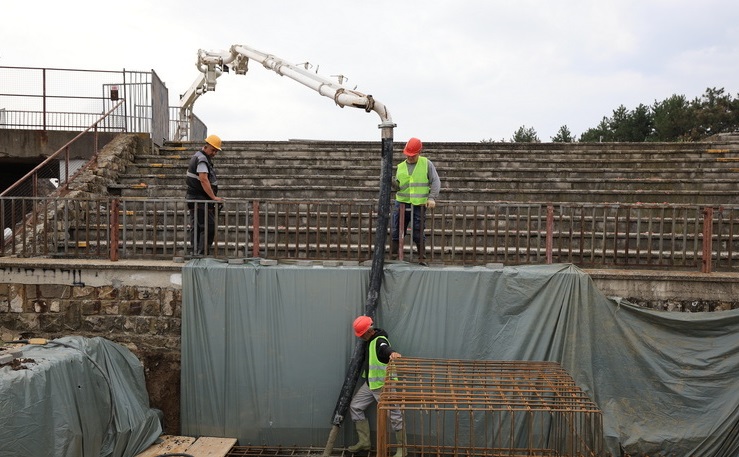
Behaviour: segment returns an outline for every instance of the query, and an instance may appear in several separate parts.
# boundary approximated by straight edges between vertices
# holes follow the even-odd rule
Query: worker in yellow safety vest
[[[371,450],[370,433],[370,426],[364,411],[374,402],[379,400],[381,389],[383,388],[387,365],[390,360],[401,357],[400,353],[393,350],[389,343],[387,331],[373,327],[373,319],[368,316],[358,316],[353,323],[353,329],[356,336],[368,342],[362,375],[362,381],[361,385],[353,397],[350,404],[350,413],[355,425],[359,439],[357,443],[347,448],[349,452],[354,453]],[[393,457],[406,457],[406,435],[403,426],[403,419],[400,410],[390,410],[390,424],[395,433],[399,447]]]
[[[400,221],[400,213],[401,203],[405,206],[404,224],[402,231],[402,237],[406,234],[409,223],[413,219],[412,238],[416,245],[419,261],[423,262],[425,258],[425,238],[422,230],[426,210],[435,208],[440,189],[440,179],[437,171],[431,160],[421,156],[424,144],[417,138],[411,138],[407,143],[403,151],[406,159],[397,166],[395,180],[396,198],[392,221],[390,254],[392,259],[397,258],[401,234]]]

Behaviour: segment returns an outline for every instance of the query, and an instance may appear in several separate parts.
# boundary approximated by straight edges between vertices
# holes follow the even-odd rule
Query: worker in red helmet
[[[420,156],[424,146],[419,138],[411,138],[407,143],[403,151],[406,159],[397,166],[395,179],[396,199],[392,222],[390,254],[392,259],[397,258],[401,234],[400,221],[400,212],[401,204],[405,206],[404,224],[402,231],[402,237],[406,234],[409,223],[413,220],[412,238],[415,243],[420,264],[425,261],[425,238],[423,232],[423,226],[426,210],[435,208],[441,185],[439,176],[433,163],[425,157]]]
[[[203,147],[191,157],[186,174],[186,180],[187,188],[186,197],[189,215],[189,226],[191,247],[193,255],[197,256],[208,255],[215,237],[216,225],[216,202],[223,202],[222,198],[217,196],[218,190],[218,182],[212,160],[222,147],[222,140],[217,135],[211,135],[206,138]]]
[[[368,316],[358,316],[353,323],[353,329],[356,336],[368,342],[362,374],[362,381],[360,387],[355,393],[350,404],[350,413],[355,425],[359,439],[357,443],[347,448],[348,452],[355,453],[362,451],[369,451],[371,447],[369,422],[365,415],[365,410],[374,402],[378,402],[384,382],[387,364],[392,360],[402,356],[390,346],[387,332],[381,329],[373,327],[373,320]],[[390,423],[396,435],[398,450],[393,457],[406,457],[406,437],[401,412],[397,410],[390,410]]]

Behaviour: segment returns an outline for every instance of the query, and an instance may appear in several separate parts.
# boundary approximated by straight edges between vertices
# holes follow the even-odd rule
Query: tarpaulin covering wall
[[[404,355],[432,358],[459,359],[557,361],[602,409],[608,451],[619,456],[621,447],[630,454],[707,455],[729,457],[739,456],[739,310],[710,313],[670,313],[644,309],[600,293],[586,274],[572,265],[553,265],[491,268],[481,267],[427,267],[400,263],[386,265],[375,324],[389,332],[392,345]],[[183,270],[182,388],[181,421],[183,434],[237,437],[240,444],[323,446],[330,430],[332,415],[347,369],[355,339],[350,324],[363,310],[369,279],[369,267],[346,267],[233,265],[210,259],[190,261]],[[353,427],[348,424],[342,432],[345,445],[353,436]]]
[[[103,338],[63,337],[42,346],[28,345],[23,347],[18,360],[25,368],[15,370],[10,363],[0,367],[0,456],[27,457],[132,457],[144,450],[155,441],[162,432],[158,410],[149,408],[149,400],[145,385],[143,367],[138,359],[126,348]]]

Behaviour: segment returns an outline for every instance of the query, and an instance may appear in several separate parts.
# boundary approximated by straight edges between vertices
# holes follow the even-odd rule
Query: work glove
[[[431,209],[435,208],[436,204],[434,199],[429,199],[431,198],[427,199],[426,207],[429,209]]]

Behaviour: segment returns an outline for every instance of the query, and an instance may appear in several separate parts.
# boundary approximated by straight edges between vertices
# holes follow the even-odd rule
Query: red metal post
[[[252,218],[253,223],[252,234],[252,257],[259,257],[260,247],[259,230],[260,226],[259,223],[260,219],[259,210],[259,201],[254,199],[253,203]]]
[[[703,232],[702,255],[702,273],[711,273],[712,267],[712,243],[713,221],[713,207],[705,207],[703,211],[704,216],[703,223]]]
[[[546,264],[553,264],[553,238],[554,216],[554,210],[552,204],[548,204],[547,207],[546,230]]]

